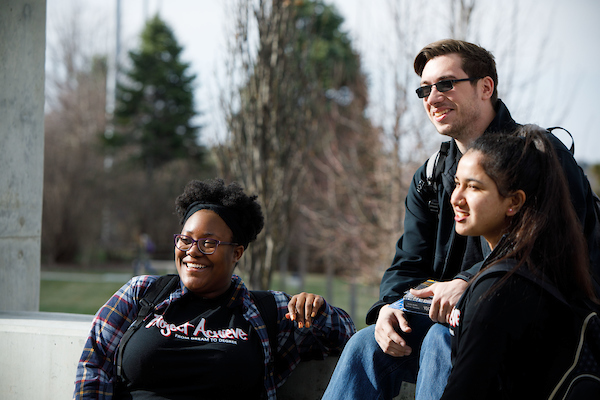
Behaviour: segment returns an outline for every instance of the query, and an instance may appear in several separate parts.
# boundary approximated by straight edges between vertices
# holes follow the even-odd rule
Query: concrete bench
[[[38,399],[43,400],[72,399],[76,367],[88,334],[93,316],[86,315],[32,312],[0,312],[0,376],[0,398],[7,400],[21,400]]]
[[[72,398],[76,367],[88,334],[93,316],[73,314],[33,312],[0,312],[0,388],[0,399],[5,400],[51,400]],[[286,382],[278,391],[278,399],[283,400],[320,400],[339,357],[329,357],[322,361],[314,361],[302,362]],[[408,385],[396,399],[414,399],[414,385]]]

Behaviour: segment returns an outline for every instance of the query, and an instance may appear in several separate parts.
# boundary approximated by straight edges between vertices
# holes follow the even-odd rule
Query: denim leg
[[[411,356],[401,357],[395,357],[385,354],[376,342],[374,335],[375,326],[371,325],[357,332],[346,345],[342,353],[322,399],[327,400],[362,400],[391,399],[398,395],[402,382],[415,382],[418,368],[418,351],[421,342],[431,323],[428,317],[411,316],[410,324],[413,332],[404,337],[413,350]]]
[[[421,347],[420,362],[420,366],[417,379],[415,400],[439,400],[443,393],[452,368],[451,361],[451,337],[448,327],[436,322],[430,329],[424,339]]]

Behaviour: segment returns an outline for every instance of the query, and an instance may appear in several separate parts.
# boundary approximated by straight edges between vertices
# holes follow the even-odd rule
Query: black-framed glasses
[[[213,254],[216,250],[219,245],[238,245],[237,243],[220,241],[212,238],[201,238],[196,240],[188,236],[180,234],[174,234],[174,241],[176,248],[182,251],[188,251],[195,243],[202,254],[208,255]]]
[[[422,86],[415,90],[419,98],[424,98],[429,96],[431,92],[433,86],[436,86],[436,89],[440,92],[446,92],[454,88],[454,83],[466,81],[474,81],[482,78],[465,78],[463,79],[455,79],[445,80],[438,82],[434,84]]]

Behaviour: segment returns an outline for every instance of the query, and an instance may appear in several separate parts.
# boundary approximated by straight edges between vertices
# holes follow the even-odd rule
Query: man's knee
[[[426,365],[429,369],[432,364],[446,363],[450,363],[451,345],[451,336],[447,327],[436,322],[428,331],[422,343],[420,355],[420,362],[421,366]]]
[[[437,323],[435,325],[434,323],[425,336],[422,347],[425,348],[429,347],[440,348],[450,348],[451,340],[451,336],[449,332],[449,328],[447,326]]]

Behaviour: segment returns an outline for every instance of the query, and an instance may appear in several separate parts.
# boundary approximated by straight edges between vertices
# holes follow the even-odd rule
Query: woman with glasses
[[[452,369],[442,399],[546,399],[572,363],[581,326],[573,310],[541,287],[537,282],[543,281],[557,288],[571,304],[583,304],[595,298],[587,259],[588,249],[572,204],[565,178],[546,132],[535,126],[526,126],[519,131],[521,136],[496,134],[479,137],[459,161],[451,201],[454,210],[456,233],[466,236],[483,236],[493,251],[482,264],[482,269],[472,280],[451,314],[449,323],[452,336]]]
[[[190,182],[175,202],[182,228],[174,237],[175,262],[180,282],[152,311],[123,347],[119,375],[124,381],[117,385],[114,361],[119,342],[137,315],[141,300],[158,276],[135,276],[98,311],[78,367],[74,398],[79,399],[188,399],[192,398],[213,399],[276,399],[276,391],[302,358],[323,357],[333,351],[339,351],[355,331],[355,326],[346,312],[330,305],[319,295],[303,293],[291,297],[283,292],[269,291],[274,300],[271,309],[262,308],[234,272],[236,265],[249,245],[263,228],[263,214],[255,196],[247,196],[236,182],[228,185],[220,179]],[[262,313],[275,315],[276,337],[269,332],[269,318]]]

